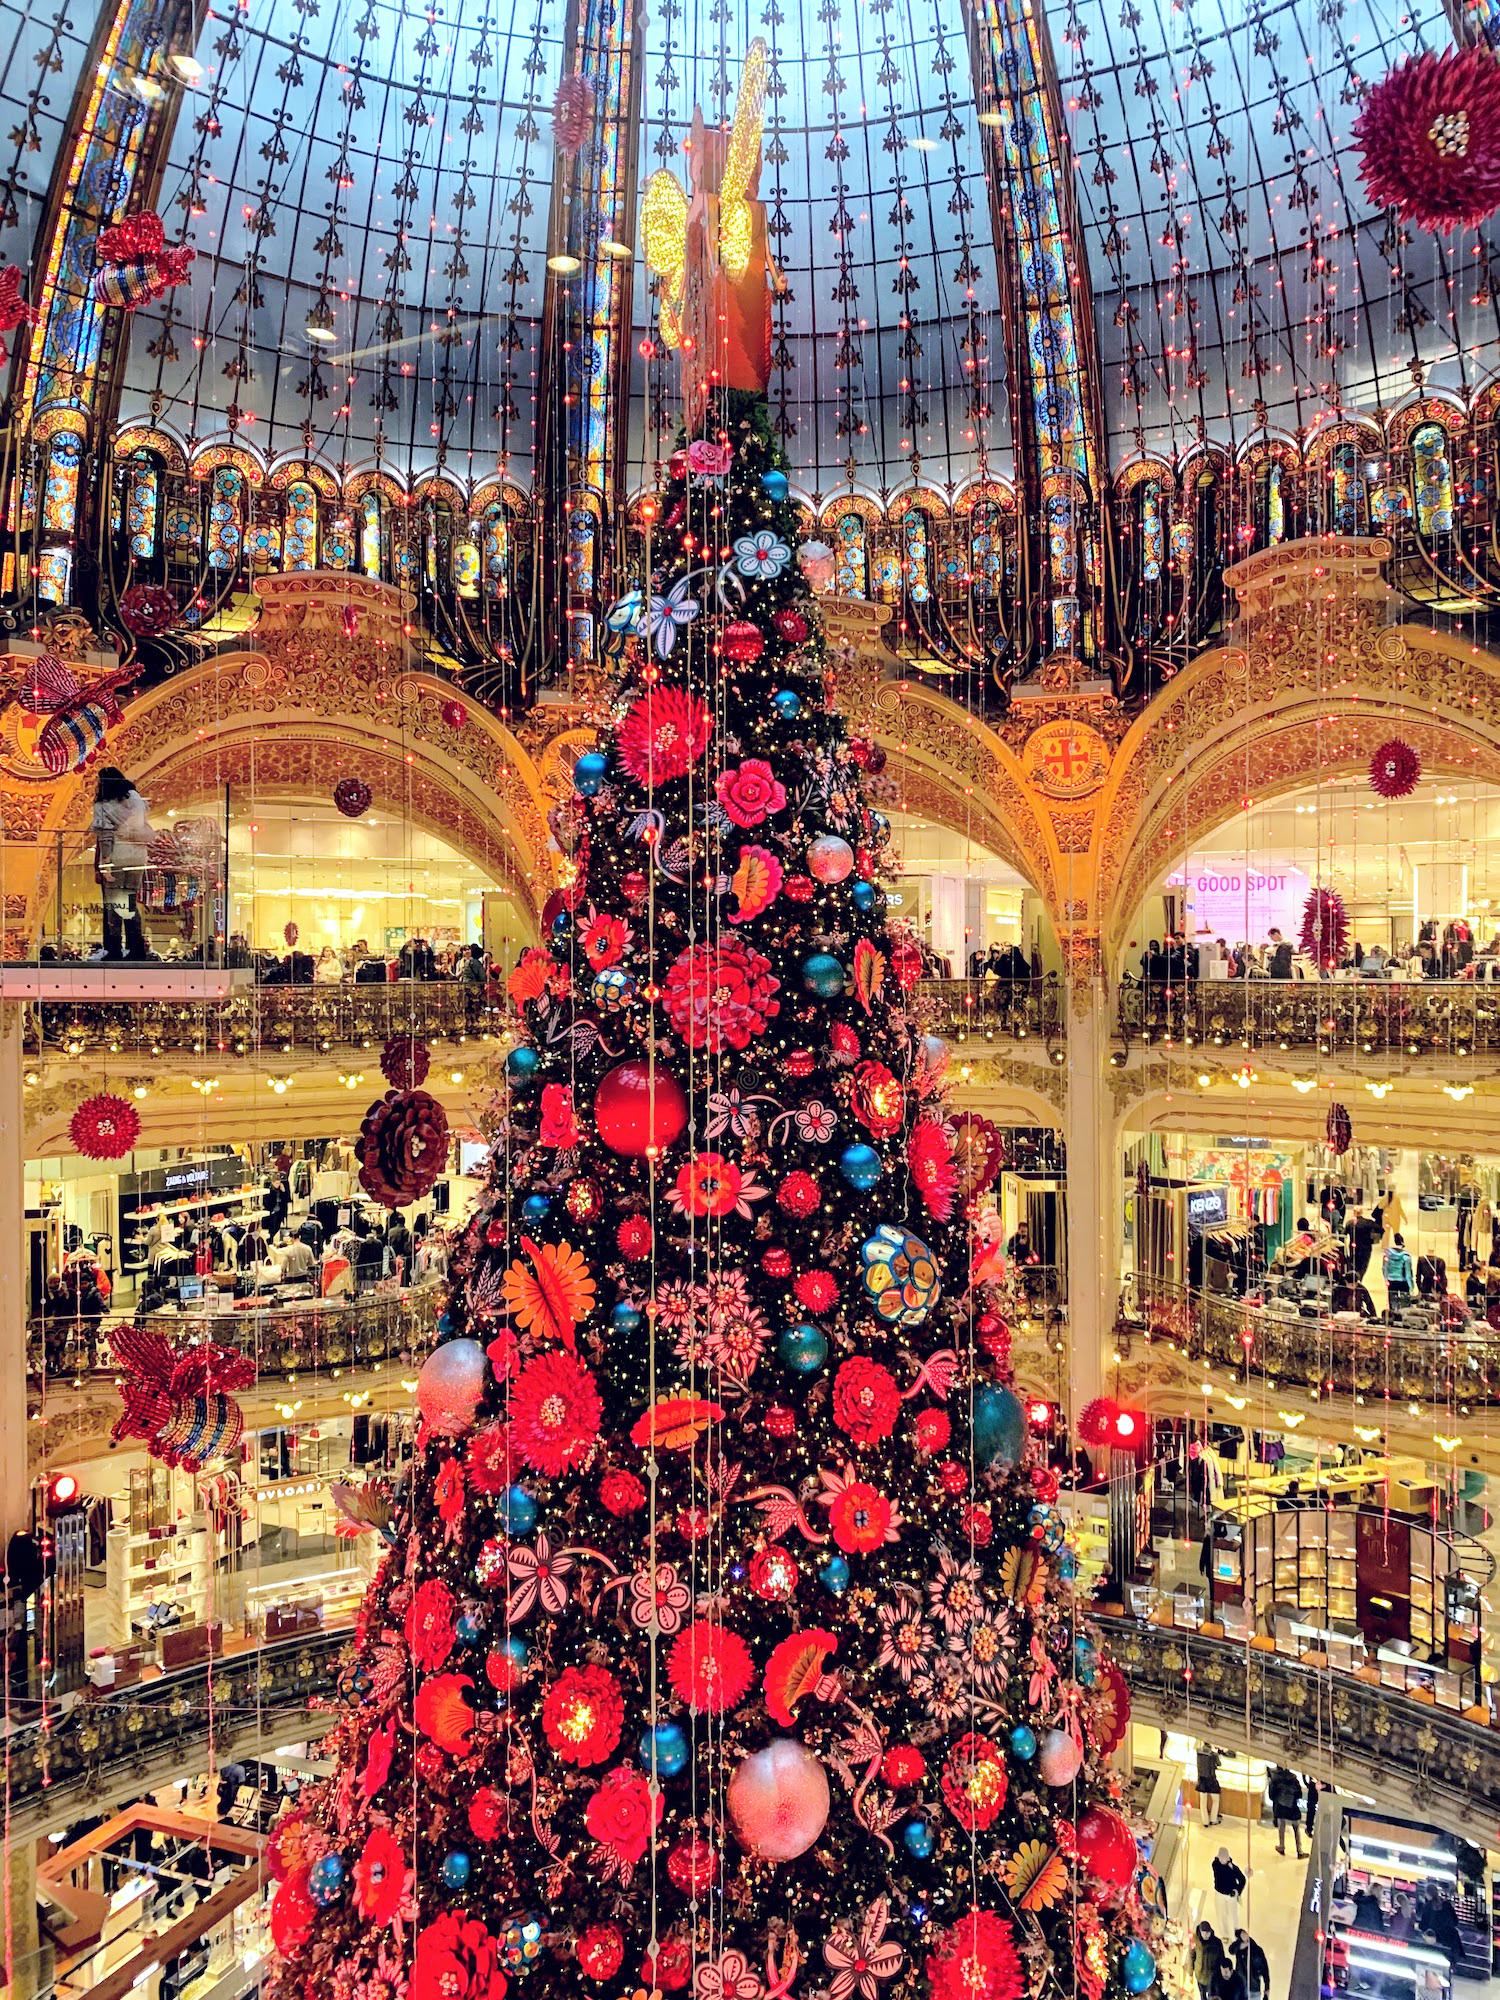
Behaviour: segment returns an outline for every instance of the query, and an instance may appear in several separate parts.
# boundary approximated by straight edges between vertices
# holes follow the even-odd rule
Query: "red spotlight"
[[[1043,1399],[1034,1399],[1027,1402],[1025,1411],[1028,1424],[1032,1430],[1041,1435],[1052,1428],[1055,1413],[1051,1403]]]
[[[79,1479],[71,1473],[58,1473],[49,1480],[46,1493],[46,1503],[48,1514],[55,1515],[68,1511],[78,1502],[81,1490]]]

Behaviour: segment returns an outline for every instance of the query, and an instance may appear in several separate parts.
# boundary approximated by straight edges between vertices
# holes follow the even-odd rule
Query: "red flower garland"
[[[140,1114],[130,1102],[116,1095],[101,1093],[88,1098],[74,1112],[69,1125],[70,1138],[77,1152],[86,1158],[97,1160],[118,1160],[133,1149],[138,1140],[141,1128]]]
[[[1375,751],[1369,769],[1369,778],[1372,789],[1380,796],[1388,800],[1406,797],[1414,790],[1421,776],[1421,760],[1416,750],[1402,739],[1392,738],[1382,743]]]
[[[1424,52],[1398,65],[1368,93],[1352,133],[1361,153],[1360,173],[1372,200],[1381,208],[1393,208],[1401,220],[1441,233],[1475,225],[1500,206],[1500,63],[1489,46],[1481,43],[1436,54]]]

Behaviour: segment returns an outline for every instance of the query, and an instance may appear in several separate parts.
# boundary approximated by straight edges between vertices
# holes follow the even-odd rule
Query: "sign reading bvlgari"
[[[1027,740],[1022,754],[1027,781],[1046,796],[1061,799],[1075,799],[1097,790],[1106,777],[1111,756],[1104,736],[1084,722],[1066,720],[1047,723],[1036,729]]]

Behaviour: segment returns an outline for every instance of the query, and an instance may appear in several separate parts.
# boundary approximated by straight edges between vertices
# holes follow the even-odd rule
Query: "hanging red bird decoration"
[[[140,670],[136,667],[111,670],[84,684],[60,658],[44,653],[33,661],[17,697],[21,707],[34,716],[49,717],[36,742],[36,756],[53,777],[84,767],[102,748],[108,729],[124,720],[118,692]]]
[[[13,264],[0,269],[0,334],[7,333],[22,325],[35,324],[39,317],[38,309],[24,300],[21,295],[22,273],[19,267]],[[4,341],[0,338],[0,367],[9,361],[9,350]]]
[[[98,303],[131,311],[163,295],[169,289],[185,281],[195,258],[195,251],[187,245],[166,246],[163,219],[153,212],[143,212],[100,232],[96,247],[98,262],[92,293]]]
[[[1361,154],[1360,174],[1374,203],[1427,230],[1446,233],[1476,225],[1500,206],[1500,62],[1485,43],[1435,53],[1424,52],[1398,65],[1367,94],[1352,133]]]
[[[152,1457],[194,1473],[215,1458],[226,1457],[235,1450],[243,1433],[243,1413],[231,1392],[252,1386],[257,1376],[253,1358],[207,1342],[176,1350],[162,1334],[129,1324],[110,1332],[111,1349],[123,1375],[120,1386],[123,1408],[112,1430],[113,1440],[141,1439]]]

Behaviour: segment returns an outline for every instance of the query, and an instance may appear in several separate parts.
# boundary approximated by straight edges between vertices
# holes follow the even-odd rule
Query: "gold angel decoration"
[[[734,118],[729,131],[708,129],[699,107],[683,149],[688,155],[691,195],[669,169],[661,168],[645,184],[642,211],[642,241],[648,269],[660,280],[660,331],[667,346],[679,354],[684,409],[690,427],[699,419],[711,385],[764,392],[769,381],[771,338],[770,290],[783,282],[768,248],[765,206],[758,197],[768,55],[765,41],[756,39],[748,51]]]

